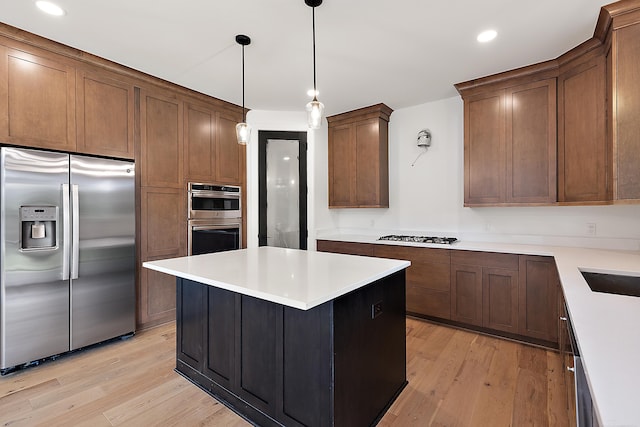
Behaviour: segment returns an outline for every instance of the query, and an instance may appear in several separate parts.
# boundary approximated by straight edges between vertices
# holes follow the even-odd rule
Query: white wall
[[[320,235],[340,229],[345,232],[376,234],[405,232],[455,236],[461,239],[474,240],[499,241],[640,250],[640,205],[592,206],[507,207],[501,208],[463,208],[463,104],[460,96],[394,111],[391,116],[389,134],[390,207],[386,209],[342,209],[329,211],[326,207],[326,159],[325,152],[318,156],[316,180],[325,186],[317,191],[316,206],[316,223]],[[417,133],[425,127],[432,131],[432,146],[416,161],[415,166],[410,166],[423,149],[416,146]],[[588,224],[596,224],[595,236],[588,235]],[[320,167],[325,175],[320,175]]]

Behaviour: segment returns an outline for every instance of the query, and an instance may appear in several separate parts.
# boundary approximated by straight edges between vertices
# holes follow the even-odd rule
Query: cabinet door
[[[349,207],[355,205],[355,171],[356,163],[354,125],[340,125],[329,129],[328,147],[329,169],[328,180],[329,178],[329,207]]]
[[[519,311],[520,315],[519,326],[519,334],[543,340],[554,343],[558,343],[558,333],[557,329],[558,309],[557,305],[559,281],[555,264],[552,258],[536,256],[520,256],[519,279],[520,290],[519,295]]]
[[[612,93],[613,129],[613,141],[616,160],[614,164],[614,200],[640,200],[640,133],[640,80],[638,73],[640,66],[640,24],[636,23],[614,30],[612,37],[612,78],[613,89]]]
[[[327,252],[356,255],[370,256],[374,256],[374,245],[370,244],[337,241],[317,240],[317,251]]]
[[[388,159],[387,122],[379,119],[371,119],[355,123],[355,202],[357,206],[380,207],[388,207]]]
[[[157,187],[183,188],[182,158],[183,154],[183,123],[182,102],[167,94],[152,92],[143,89],[140,93],[140,121],[142,186]]]
[[[482,267],[465,265],[451,264],[451,320],[466,323],[471,325],[482,326],[483,320],[482,303],[483,305]]]
[[[558,202],[603,202],[611,199],[608,189],[611,155],[608,145],[606,130],[606,69],[604,56],[599,52],[596,56],[569,66],[558,77]]]
[[[272,392],[276,387],[276,334],[278,330],[282,333],[282,327],[278,328],[276,322],[278,316],[282,323],[282,306],[264,300],[242,295],[239,317],[240,331],[236,349],[236,353],[239,363],[236,373],[236,383],[233,390],[243,399],[270,416],[274,416],[278,404],[274,400],[276,393]]]
[[[451,319],[451,268],[449,251],[437,249],[383,245],[374,245],[374,256],[386,258],[407,260],[411,261],[411,266],[406,269],[406,309],[408,313],[426,316],[431,316],[446,319]]]
[[[492,93],[465,99],[464,106],[464,169],[465,191],[464,200],[465,206],[500,203],[504,201],[505,185],[506,161],[505,146],[505,123],[504,96],[502,91]]]
[[[77,77],[77,150],[83,153],[134,159],[134,88],[132,84],[118,80],[116,75],[110,73],[79,70]]]
[[[202,295],[206,300],[206,313],[203,318],[207,319],[205,327],[205,357],[203,363],[203,371],[206,376],[227,389],[231,389],[235,372],[235,354],[236,296],[233,292],[210,286],[200,285],[206,288],[206,295]]]
[[[216,136],[215,140],[216,148],[216,181],[222,183],[234,184],[238,185],[243,182],[244,166],[244,159],[246,147],[237,143],[236,130],[236,124],[242,120],[241,117],[219,112],[216,115]]]
[[[505,89],[506,126],[506,199],[506,203],[552,203],[556,201],[556,84],[556,79],[549,79],[513,87]]]
[[[518,333],[518,271],[493,268],[483,268],[483,302],[482,306],[483,316],[483,327],[506,332],[514,333]]]
[[[13,49],[3,48],[2,65],[0,75],[2,88],[0,94],[3,110],[7,114],[2,118],[0,131],[4,142],[19,145],[68,151],[76,151],[76,125],[75,116],[76,112],[75,93],[76,71],[72,65],[42,56],[37,56]]]
[[[215,111],[201,106],[189,103],[185,103],[185,139],[184,143],[185,153],[185,174],[188,181],[206,183],[215,181],[215,168],[217,161],[217,156],[215,143],[216,131],[215,133],[216,117]]]
[[[204,303],[206,299],[207,286],[197,282],[179,278],[176,285],[177,287],[176,299],[177,307],[176,313],[177,337],[176,343],[177,351],[177,358],[198,371],[201,371],[204,363],[204,324],[207,318],[205,316]]]
[[[186,255],[185,245],[186,235],[186,212],[185,201],[181,190],[171,189],[143,188],[141,192],[140,248],[141,262],[144,261],[183,256]],[[144,268],[140,268],[139,303],[139,325],[150,326],[175,319],[175,279],[171,276]]]

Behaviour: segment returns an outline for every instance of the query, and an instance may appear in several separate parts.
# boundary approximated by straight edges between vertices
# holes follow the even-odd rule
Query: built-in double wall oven
[[[194,255],[240,249],[242,239],[241,188],[237,186],[222,185],[199,183],[188,183],[188,255]]]

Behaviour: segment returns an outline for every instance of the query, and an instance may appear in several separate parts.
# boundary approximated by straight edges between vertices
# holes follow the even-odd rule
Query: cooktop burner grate
[[[394,235],[388,235],[386,236],[382,236],[377,240],[395,241],[410,242],[423,243],[446,244],[451,244],[457,241],[457,238],[447,237],[423,236]]]

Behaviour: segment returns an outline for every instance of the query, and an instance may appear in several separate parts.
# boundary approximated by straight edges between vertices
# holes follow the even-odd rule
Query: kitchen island
[[[405,270],[411,263],[404,261],[268,247],[241,250],[147,262],[142,266],[177,277],[177,371],[252,423],[263,426],[364,426],[376,424],[406,384],[405,297]]]

